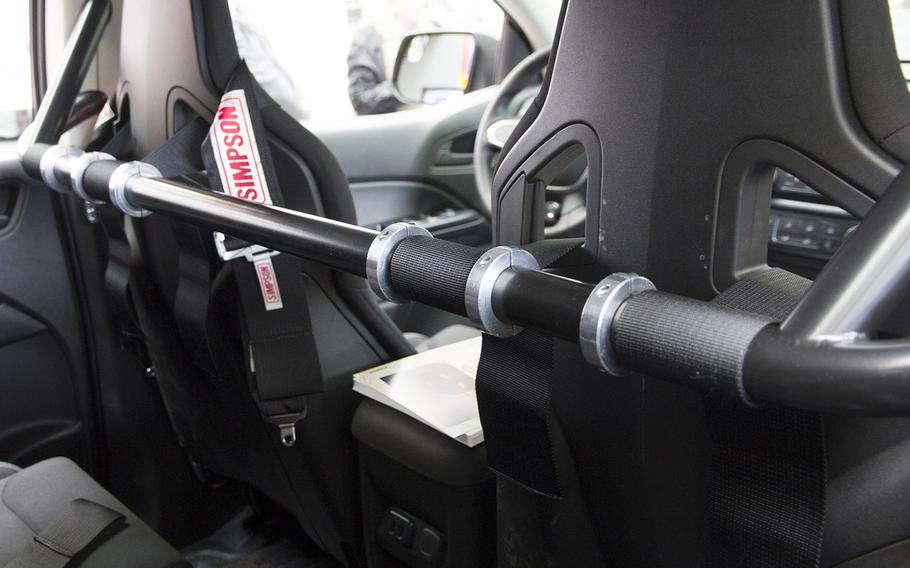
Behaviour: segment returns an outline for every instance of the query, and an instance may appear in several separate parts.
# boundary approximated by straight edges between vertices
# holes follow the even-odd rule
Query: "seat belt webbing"
[[[296,436],[294,424],[305,416],[308,395],[323,391],[322,378],[307,303],[306,283],[299,259],[269,251],[259,251],[230,261],[238,289],[247,335],[245,344],[250,352],[245,356],[251,393],[265,419],[279,426],[282,443],[292,446]],[[245,63],[240,62],[229,81],[212,128],[201,149],[211,188],[244,199],[280,206],[285,205],[259,109],[257,87]]]
[[[708,472],[709,566],[718,568],[732,566],[750,567],[783,566],[798,568],[816,568],[820,564],[824,523],[826,488],[826,462],[823,417],[819,414],[771,405],[751,409],[726,399],[706,396],[705,409],[709,441]],[[780,322],[790,313],[811,283],[806,279],[780,269],[769,269],[749,275],[716,298],[715,303],[728,307],[768,316]]]
[[[725,399],[706,397],[705,404],[709,451],[708,555],[710,567],[740,567],[791,566],[797,568],[816,568],[820,561],[825,505],[826,467],[822,417],[818,414],[771,406],[751,409]],[[485,335],[477,379],[478,400],[491,468],[540,495],[560,498],[560,489],[550,436],[550,399],[553,382],[553,340],[533,331],[525,331],[508,340]],[[721,305],[768,316],[780,321],[790,313],[810,281],[775,268],[751,275],[714,300]]]
[[[558,497],[560,493],[550,436],[550,402],[554,362],[554,346],[552,337],[530,330],[525,330],[512,338],[504,339],[484,334],[476,384],[480,414],[485,434],[489,464],[492,469],[541,494]],[[523,246],[544,268],[555,265],[583,245],[583,239],[555,239],[540,241]]]
[[[39,533],[16,558],[7,564],[5,568],[64,568],[82,551],[91,545],[96,544],[110,537],[122,527],[125,516],[100,504],[81,498],[70,502],[65,510],[54,522]]]

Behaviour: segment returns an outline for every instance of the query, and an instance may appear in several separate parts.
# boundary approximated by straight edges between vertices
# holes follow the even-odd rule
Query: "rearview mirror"
[[[392,80],[404,102],[420,104],[435,104],[459,97],[469,90],[472,84],[477,54],[477,39],[474,34],[454,32],[435,32],[410,35],[403,38],[397,57]]]

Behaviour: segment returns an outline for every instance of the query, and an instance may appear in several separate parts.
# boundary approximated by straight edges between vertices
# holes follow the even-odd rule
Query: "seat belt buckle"
[[[296,423],[306,416],[306,410],[302,411],[304,412],[284,414],[269,416],[264,416],[265,420],[278,426],[280,440],[285,447],[292,447],[296,442]]]
[[[225,234],[221,232],[213,233],[214,242],[218,256],[221,260],[227,262],[239,258],[244,258],[249,262],[254,263],[260,260],[277,255],[279,252],[257,244],[249,244],[239,247],[233,247],[227,242],[227,238]]]

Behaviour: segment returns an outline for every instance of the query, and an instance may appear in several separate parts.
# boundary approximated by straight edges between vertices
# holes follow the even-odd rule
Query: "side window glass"
[[[278,0],[229,0],[235,35],[240,53],[257,79],[271,96],[290,114],[299,120],[332,120],[367,114],[380,114],[409,109],[419,105],[402,97],[391,81],[399,48],[405,37],[416,33],[446,31],[469,32],[498,40],[502,31],[503,13],[493,0],[356,0],[321,2],[289,2]],[[449,97],[424,97],[425,102],[445,102]]]
[[[0,140],[15,140],[32,119],[32,94],[29,27],[29,2],[23,0],[0,2],[0,51],[3,55],[0,59],[0,77],[4,77],[4,85],[0,92]]]

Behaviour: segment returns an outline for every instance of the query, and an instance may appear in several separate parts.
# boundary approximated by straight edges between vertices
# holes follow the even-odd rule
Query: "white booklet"
[[[475,387],[475,381],[481,346],[481,337],[471,339],[433,349],[354,374],[354,391],[396,409],[470,447],[474,447],[483,441],[483,433],[479,417]]]

